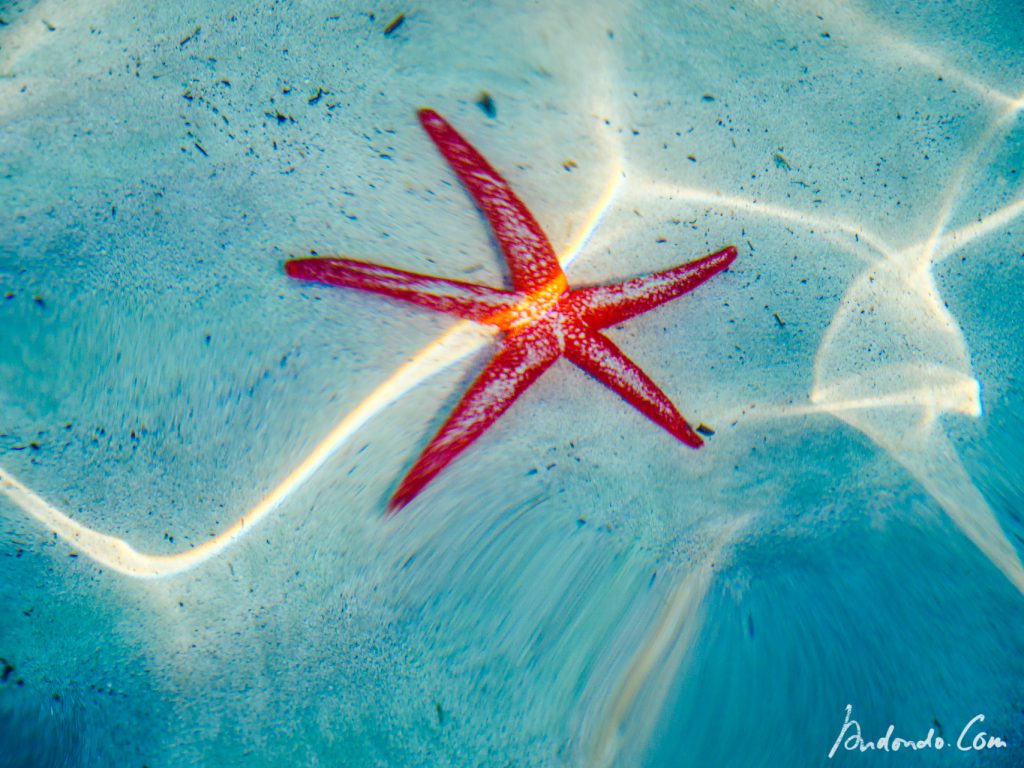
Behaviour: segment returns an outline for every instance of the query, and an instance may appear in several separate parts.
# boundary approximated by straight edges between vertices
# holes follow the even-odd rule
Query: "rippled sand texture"
[[[916,735],[939,722],[951,733],[980,710],[1012,749],[977,755],[983,766],[1020,762],[1019,685],[1024,676],[1020,380],[1024,227],[1024,12],[1014,4],[571,3],[362,7],[315,2],[247,7],[189,2],[164,6],[111,1],[0,4],[0,492],[0,747],[18,765],[817,765],[824,761],[849,702],[876,731],[895,721]],[[280,267],[287,257],[334,254],[501,287],[509,278],[481,217],[415,122],[421,105],[441,111],[503,174],[545,227],[574,286],[625,280],[736,244],[737,263],[702,289],[610,332],[693,421],[715,430],[701,452],[688,451],[572,367],[559,363],[397,518],[382,517],[390,493],[491,352],[488,332],[369,295],[288,281]]]

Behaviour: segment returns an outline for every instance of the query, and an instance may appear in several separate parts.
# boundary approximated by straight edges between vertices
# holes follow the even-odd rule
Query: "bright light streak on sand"
[[[720,565],[724,550],[732,544],[750,520],[742,516],[723,527],[714,538],[707,552],[673,588],[642,642],[634,649],[624,671],[603,698],[603,705],[593,723],[589,741],[589,755],[583,764],[594,767],[632,764],[639,759],[635,752],[648,742],[680,669],[703,626],[703,605],[712,581],[716,564]]]
[[[826,13],[830,23],[841,26],[849,36],[859,38],[854,49],[862,51],[875,60],[883,56],[899,67],[911,63],[951,84],[957,85],[972,92],[994,109],[1004,109],[1021,103],[1024,99],[1014,97],[960,68],[946,58],[898,34],[888,27],[873,18],[870,11],[858,8],[855,0],[845,0],[811,5],[802,0],[798,0],[797,5],[802,8],[813,8],[815,13]]]
[[[888,245],[879,236],[857,223],[840,218],[818,216],[792,208],[762,201],[689,187],[658,182],[646,182],[641,185],[641,189],[650,195],[712,206],[717,210],[727,210],[746,213],[779,221],[791,222],[811,231],[840,232],[853,236],[856,242],[863,242],[888,259],[893,255]],[[853,250],[858,255],[873,263],[877,258],[864,248]]]
[[[947,187],[946,196],[932,233],[921,253],[920,257],[922,262],[929,265],[935,261],[939,252],[942,237],[951,214],[962,193],[964,185],[970,172],[975,169],[982,155],[996,137],[1005,132],[1014,121],[1024,102],[1024,95],[1018,99],[1009,102],[998,118],[991,122],[961,163],[956,174]]]
[[[470,322],[460,322],[421,351],[374,390],[363,402],[336,424],[328,434],[277,486],[226,530],[192,549],[172,555],[154,555],[138,551],[124,539],[101,533],[76,521],[37,494],[4,469],[0,468],[0,491],[19,507],[65,541],[78,553],[89,557],[101,565],[126,575],[138,578],[166,577],[183,573],[211,559],[242,539],[308,481],[360,429],[383,410],[424,381],[479,349],[493,335],[482,327]],[[560,257],[563,266],[568,266],[578,255],[616,195],[622,176],[620,153],[608,152],[614,160],[602,193],[574,240],[568,244]]]
[[[973,417],[981,416],[980,390],[977,380],[963,376],[959,380],[942,387],[926,386],[905,389],[885,395],[844,399],[837,396],[834,400],[828,391],[814,393],[815,399],[809,403],[781,406],[748,407],[740,411],[724,414],[720,417],[722,421],[737,420],[741,417],[754,420],[773,420],[842,412],[886,408],[913,408],[923,411],[922,420],[930,427],[938,415],[951,412]]]
[[[936,251],[936,258],[940,260],[961,249],[972,242],[996,231],[1004,229],[1007,224],[1024,214],[1024,197],[1006,206],[992,214],[977,221],[946,234],[941,238]]]
[[[88,3],[48,2],[44,1],[29,5],[24,11],[12,17],[0,37],[4,43],[0,49],[0,78],[7,78],[14,75],[22,59],[30,54],[36,54],[48,44],[59,47],[68,43],[60,35],[61,30],[83,23],[83,17],[94,16],[111,4],[113,0],[92,0]],[[60,76],[53,78],[54,82],[64,82]]]
[[[876,40],[882,44],[880,48],[887,51],[893,59],[899,60],[903,57],[934,73],[949,82],[960,85],[973,92],[990,105],[996,108],[1009,109],[1020,108],[1021,99],[1016,99],[1008,94],[983,82],[937,55],[911,42],[897,36],[888,30],[876,25],[872,25]]]

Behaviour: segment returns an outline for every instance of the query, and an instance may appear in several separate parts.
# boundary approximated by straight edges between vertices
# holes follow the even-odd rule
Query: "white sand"
[[[459,2],[370,8],[315,2],[232,9],[196,1],[166,7],[114,2],[0,4],[0,292],[15,294],[0,301],[0,509],[5,557],[0,656],[15,654],[30,693],[5,695],[15,711],[58,690],[85,714],[89,748],[158,765],[231,764],[248,751],[264,764],[581,764],[633,764],[647,749],[707,621],[705,598],[740,546],[775,534],[808,539],[865,519],[926,526],[992,588],[1019,598],[1024,575],[1005,515],[993,503],[1008,450],[987,427],[1017,407],[1019,296],[1024,210],[1021,51],[1011,3],[955,12],[849,4],[505,4],[483,13]],[[691,419],[716,429],[704,451],[688,451],[568,363],[559,363],[395,522],[380,519],[388,496],[486,356],[487,341],[438,317],[371,296],[290,282],[280,268],[287,256],[333,253],[498,286],[508,279],[482,219],[416,122],[417,106],[439,110],[504,174],[546,229],[576,286],[661,270],[735,242],[741,253],[734,267],[687,296],[610,333]],[[96,705],[92,684],[109,681],[127,696]],[[123,743],[105,737],[104,712],[126,720]],[[475,104],[483,90],[494,97],[495,119]],[[387,37],[383,26],[404,10],[406,21]],[[1006,483],[1020,495],[1019,467]],[[833,501],[860,500],[836,514]]]

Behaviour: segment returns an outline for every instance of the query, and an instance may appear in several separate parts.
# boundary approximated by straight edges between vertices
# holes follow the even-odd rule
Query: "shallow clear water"
[[[1024,605],[1021,380],[1024,248],[1024,13],[1018,3],[523,3],[362,6],[317,2],[240,5],[0,1],[0,765],[153,765],[1013,766],[1024,763]],[[503,174],[546,230],[573,287],[612,282],[674,266],[735,243],[737,262],[692,292],[608,333],[693,422],[714,429],[702,451],[689,450],[566,361],[558,361],[508,412],[394,519],[383,515],[389,496],[493,352],[496,340],[461,322],[366,293],[289,280],[281,266],[289,256],[338,255],[504,288],[509,273],[484,220],[415,119],[422,105],[441,112]],[[944,737],[945,749],[830,753],[850,704],[866,739]],[[964,743],[983,730],[1007,746],[960,751],[959,732],[980,713]]]

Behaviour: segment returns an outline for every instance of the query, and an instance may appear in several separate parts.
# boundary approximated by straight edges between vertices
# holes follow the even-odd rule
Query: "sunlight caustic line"
[[[878,39],[889,47],[892,52],[906,56],[923,67],[951,82],[958,83],[972,91],[993,107],[1008,109],[1020,108],[1018,103],[1020,100],[980,80],[932,53],[921,48],[915,44],[898,37],[888,30],[879,30]]]
[[[920,261],[930,264],[936,260],[944,231],[958,199],[962,197],[963,187],[971,170],[976,166],[980,157],[996,137],[1008,129],[1021,109],[1022,94],[1021,100],[1011,101],[998,117],[991,122],[962,161],[953,179],[947,187],[945,198],[932,233],[921,252]]]
[[[1011,95],[983,81],[915,42],[900,36],[887,27],[873,19],[870,14],[856,7],[852,1],[832,2],[828,10],[834,21],[845,21],[851,30],[858,32],[869,44],[861,46],[861,50],[870,51],[872,58],[884,53],[897,63],[909,61],[949,82],[958,84],[971,91],[994,109],[1019,107],[1024,97],[1016,99]],[[824,10],[818,5],[816,11]]]
[[[124,539],[99,532],[76,521],[44,499],[4,469],[0,468],[0,492],[82,554],[104,566],[128,576],[139,578],[165,577],[183,573],[211,559],[239,541],[302,486],[365,424],[420,383],[479,349],[493,335],[480,326],[466,320],[457,324],[421,351],[393,374],[347,415],[317,445],[277,486],[226,530],[192,549],[172,555],[154,555],[138,551]],[[613,165],[601,195],[574,240],[569,243],[558,260],[567,267],[576,257],[593,232],[618,191],[622,176],[620,153],[612,153]]]
[[[72,4],[56,2],[41,2],[34,4],[23,12],[13,17],[15,21],[2,34],[3,45],[0,49],[0,77],[8,77],[13,74],[14,68],[26,54],[34,53],[46,43],[60,45],[59,34],[55,40],[53,32],[69,26],[87,13],[94,14],[105,6],[110,4],[112,0],[96,0],[87,4]]]
[[[594,724],[586,765],[609,766],[622,764],[622,752],[647,743],[680,669],[702,628],[702,612],[706,596],[710,588],[716,562],[720,562],[725,549],[733,543],[749,522],[749,518],[744,516],[730,522],[717,531],[706,554],[671,591],[662,610],[641,643],[636,647],[623,674],[614,683]]]
[[[777,220],[795,223],[807,229],[844,232],[867,244],[884,257],[891,257],[892,253],[889,246],[877,235],[858,224],[841,218],[823,217],[801,211],[797,209],[733,195],[659,182],[645,182],[641,189],[652,195],[716,206],[726,210],[739,211]],[[860,248],[861,252],[853,251],[857,255],[871,262],[876,260]]]
[[[1024,197],[983,218],[953,231],[945,233],[941,238],[936,249],[936,260],[940,260],[954,253],[974,241],[1003,228],[1015,219],[1024,215]]]
[[[783,406],[770,405],[760,406],[748,406],[741,412],[722,414],[722,420],[736,420],[741,417],[757,420],[791,418],[823,414],[832,415],[842,412],[884,408],[919,408],[925,413],[924,422],[930,426],[939,414],[953,412],[976,418],[981,415],[980,387],[975,379],[963,376],[959,381],[939,389],[935,387],[918,387],[880,396],[841,399],[827,399],[829,393],[817,392],[817,399],[806,403]]]

